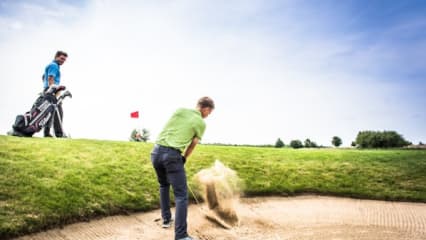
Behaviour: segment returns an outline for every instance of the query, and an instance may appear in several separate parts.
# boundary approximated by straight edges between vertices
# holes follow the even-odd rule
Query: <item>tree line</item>
[[[351,144],[352,147],[363,148],[393,148],[404,147],[412,144],[412,143],[404,139],[403,136],[395,131],[359,131],[356,138]],[[320,146],[316,143],[308,138],[303,142],[303,144],[301,140],[291,140],[288,146],[296,149],[301,148],[317,148],[325,146]],[[333,136],[331,140],[331,144],[335,147],[341,146],[343,142],[341,138],[337,136]],[[275,143],[275,147],[277,148],[286,147],[285,143],[279,137]]]

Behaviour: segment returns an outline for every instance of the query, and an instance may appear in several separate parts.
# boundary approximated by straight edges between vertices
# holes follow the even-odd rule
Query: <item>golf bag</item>
[[[65,86],[56,86],[52,86],[39,97],[33,105],[30,111],[22,115],[18,115],[16,118],[11,135],[25,137],[32,137],[32,135],[40,131],[49,121],[54,115],[57,110],[57,105],[61,103],[64,98],[68,96],[72,97],[71,93],[67,91],[63,94],[57,98],[56,93],[60,91],[65,90]]]

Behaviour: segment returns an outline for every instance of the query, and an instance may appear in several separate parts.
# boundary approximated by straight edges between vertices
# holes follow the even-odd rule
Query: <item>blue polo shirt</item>
[[[60,67],[56,61],[52,61],[51,63],[46,66],[44,73],[44,78],[43,80],[44,84],[44,88],[47,88],[48,86],[48,76],[53,76],[54,78],[54,83],[55,85],[59,85],[60,83]]]

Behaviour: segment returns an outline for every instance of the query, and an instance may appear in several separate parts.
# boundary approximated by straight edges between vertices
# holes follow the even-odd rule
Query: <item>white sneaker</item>
[[[168,220],[164,220],[162,226],[162,228],[170,228],[172,224],[172,222],[175,220],[172,218]]]

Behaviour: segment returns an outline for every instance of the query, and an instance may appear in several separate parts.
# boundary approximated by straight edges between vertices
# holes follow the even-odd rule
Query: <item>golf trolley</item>
[[[59,118],[59,125],[62,130],[62,122],[60,114],[58,107],[66,97],[72,98],[72,94],[68,90],[64,92],[58,97],[56,95],[57,93],[66,89],[65,86],[52,85],[45,92],[41,94],[33,105],[30,111],[22,115],[17,116],[13,125],[13,130],[8,134],[10,135],[22,137],[31,137],[38,132],[50,122],[52,125],[53,121],[49,121],[55,117],[55,112]]]

